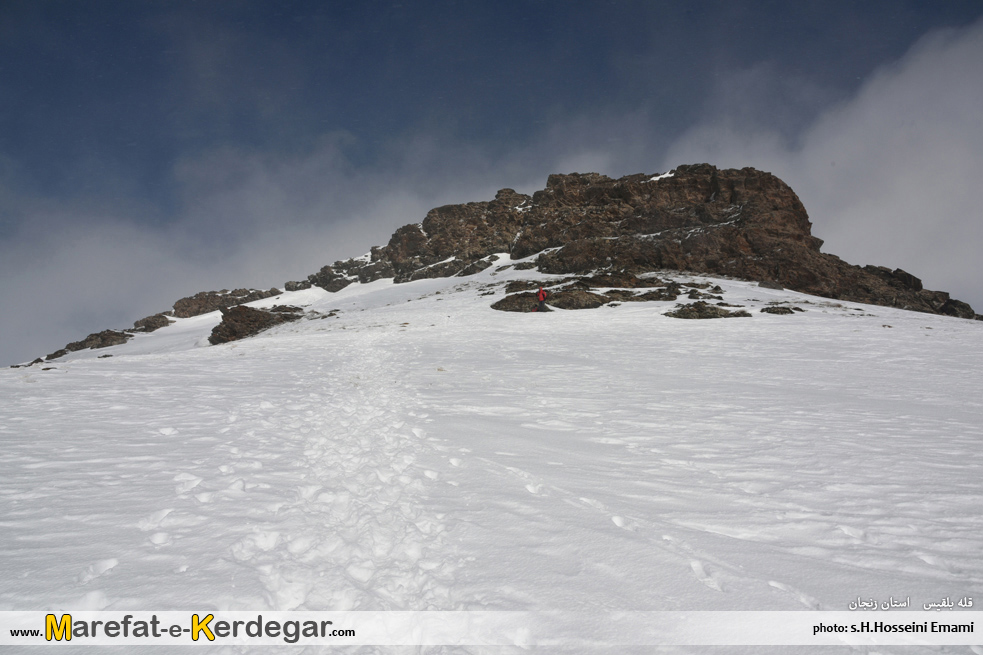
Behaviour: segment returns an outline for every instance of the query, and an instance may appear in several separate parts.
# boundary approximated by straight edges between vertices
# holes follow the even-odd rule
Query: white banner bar
[[[335,612],[219,611],[82,611],[78,612],[0,611],[0,645],[148,645],[439,645],[524,646],[697,645],[926,645],[983,645],[983,611],[934,612],[756,611],[577,612],[559,611],[529,612],[487,611],[406,612],[364,611]]]

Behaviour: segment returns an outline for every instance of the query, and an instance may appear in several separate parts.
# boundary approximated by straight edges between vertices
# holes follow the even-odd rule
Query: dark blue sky
[[[920,39],[944,29],[969,30],[983,14],[980,0],[832,2],[517,2],[97,1],[6,0],[0,4],[0,253],[38,253],[0,270],[12,286],[12,270],[43,287],[43,276],[28,276],[31,262],[69,246],[49,236],[96,225],[112,234],[133,233],[117,247],[157,249],[179,243],[196,275],[158,272],[169,283],[88,301],[78,320],[65,320],[55,341],[164,308],[179,294],[235,283],[211,278],[219,263],[270,237],[272,227],[308,228],[330,207],[319,226],[357,222],[365,229],[317,233],[328,240],[323,259],[310,252],[253,266],[244,284],[283,284],[279,276],[299,277],[335,257],[358,254],[340,248],[385,243],[393,225],[419,220],[428,202],[479,200],[467,194],[508,186],[536,188],[555,167],[583,165],[614,175],[656,168],[683,137],[703,125],[740,124],[744,130],[765,128],[793,152],[825,113],[858,98],[872,77],[901,61]],[[378,198],[370,178],[404,190],[382,208],[358,217],[367,195]],[[92,271],[79,262],[70,277],[124,275],[129,259]],[[33,355],[25,344],[16,357]],[[119,312],[102,315],[114,301]]]
[[[574,114],[592,115],[628,108],[653,112],[668,139],[697,119],[717,77],[764,61],[773,64],[776,73],[807,79],[832,101],[848,96],[875,67],[900,56],[915,39],[932,27],[965,24],[983,13],[980,2],[677,2],[79,2],[5,1],[0,11],[0,150],[16,182],[45,197],[132,196],[148,200],[163,221],[176,209],[172,173],[177,158],[220,145],[303,152],[323,133],[342,131],[352,136],[345,149],[354,165],[375,164],[392,139],[420,132],[505,150],[531,138],[546,125]],[[823,106],[801,106],[785,128],[793,130]]]

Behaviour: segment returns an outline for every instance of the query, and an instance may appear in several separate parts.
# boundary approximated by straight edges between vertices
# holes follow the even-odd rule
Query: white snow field
[[[218,312],[185,320],[113,348],[77,352],[50,364],[0,371],[0,610],[136,609],[157,610],[844,610],[859,598],[910,598],[912,607],[945,597],[983,596],[983,323],[818,298],[743,282],[666,273],[674,279],[720,283],[726,302],[747,306],[752,318],[681,320],[664,316],[674,302],[627,303],[590,310],[521,314],[490,310],[510,279],[549,279],[536,272],[492,269],[474,276],[394,284],[388,279],[331,294],[315,288],[251,304],[295,304],[331,317],[300,320],[233,344],[207,345]],[[786,316],[760,313],[761,306],[786,300],[807,311]],[[929,652],[983,653],[983,649],[952,646]],[[785,649],[845,653],[848,647]],[[914,652],[903,648],[881,647],[857,652]],[[481,649],[436,648],[422,652],[477,652]],[[366,646],[345,652],[391,652]]]

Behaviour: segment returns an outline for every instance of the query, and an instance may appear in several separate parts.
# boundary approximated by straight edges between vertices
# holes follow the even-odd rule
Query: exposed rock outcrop
[[[224,308],[263,299],[281,294],[278,289],[272,288],[268,290],[242,289],[200,292],[192,296],[183,298],[173,304],[173,316],[180,318],[189,318]]]
[[[311,288],[312,284],[309,279],[302,281],[289,281],[285,283],[284,287],[286,291],[296,291],[303,290]]]
[[[240,305],[238,306],[221,308],[222,320],[212,331],[208,340],[212,345],[243,339],[282,323],[300,319],[301,315],[299,308],[286,306],[275,306],[268,311]]]
[[[512,252],[516,238],[527,221],[526,215],[531,209],[531,198],[510,189],[501,189],[492,201],[443,206],[431,210],[420,224],[406,225],[395,232],[387,245],[377,254],[391,261],[395,274],[395,282],[414,280],[426,269],[440,268],[424,274],[428,277],[441,277],[459,274],[475,262],[495,253]]]
[[[955,299],[947,298],[939,309],[939,313],[956,317],[970,319],[978,318],[972,307],[966,303]],[[942,293],[940,292],[929,292],[932,293]]]
[[[561,309],[575,310],[576,309],[591,309],[599,307],[612,301],[612,298],[587,291],[581,289],[571,288],[559,291],[551,295],[548,299],[548,304]]]
[[[545,282],[525,280],[512,280],[507,283],[505,287],[506,293],[515,293],[520,291],[535,290],[544,285]]]
[[[125,343],[132,335],[122,332],[111,330],[105,330],[100,332],[90,334],[83,340],[69,343],[65,347],[46,356],[46,360],[56,359],[70,352],[74,352],[85,349],[95,349],[108,347]]]
[[[140,319],[134,322],[134,329],[144,332],[152,332],[168,325],[174,322],[163,313],[159,313],[157,314]]]
[[[523,292],[509,295],[494,303],[491,307],[499,311],[518,312],[526,313],[535,311],[539,303],[534,292]]]
[[[125,343],[130,337],[127,333],[111,330],[105,330],[98,333],[91,334],[81,341],[69,343],[66,347],[69,351],[76,351],[88,348],[95,349],[108,347]]]
[[[752,315],[746,311],[740,310],[732,312],[717,306],[710,305],[704,301],[698,301],[693,303],[684,305],[673,311],[665,313],[666,316],[683,319],[704,319],[738,317],[749,317]]]
[[[595,173],[548,176],[546,188],[529,196],[505,188],[492,201],[438,207],[429,212],[422,223],[399,227],[385,247],[373,249],[367,257],[336,263],[309,277],[313,284],[334,292],[363,277],[392,276],[397,283],[421,278],[472,274],[485,266],[486,257],[497,252],[509,252],[516,259],[540,253],[535,262],[540,272],[564,275],[594,273],[617,275],[676,270],[759,281],[768,288],[785,288],[826,297],[971,318],[976,318],[972,308],[942,292],[925,290],[917,277],[901,270],[875,266],[856,267],[820,250],[823,241],[811,235],[811,224],[805,209],[791,188],[774,175],[751,168],[720,170],[708,164],[681,166],[663,177],[639,174],[616,179]]]

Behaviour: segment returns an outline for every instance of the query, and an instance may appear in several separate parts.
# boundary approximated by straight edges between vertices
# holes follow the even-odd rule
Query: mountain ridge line
[[[537,256],[532,267],[549,274],[621,273],[632,276],[668,270],[756,281],[822,297],[981,320],[969,304],[952,298],[947,292],[924,289],[920,279],[906,271],[879,266],[855,266],[820,250],[824,241],[812,235],[807,211],[793,190],[775,175],[752,168],[721,169],[707,163],[679,166],[664,174],[633,174],[616,179],[597,173],[551,174],[545,188],[529,196],[507,188],[499,190],[493,200],[447,205],[431,209],[422,222],[398,227],[385,246],[372,247],[367,254],[325,266],[304,280],[285,283],[286,292],[316,286],[333,293],[353,284],[393,277],[395,284],[428,278],[472,275],[492,266],[495,253],[508,252],[514,260]],[[167,316],[190,317],[281,294],[277,288],[266,290],[244,289],[203,292],[178,300],[170,310],[135,321],[133,329],[95,333],[45,357],[47,361],[84,348],[101,348],[125,342],[133,332],[150,332],[170,323]]]

